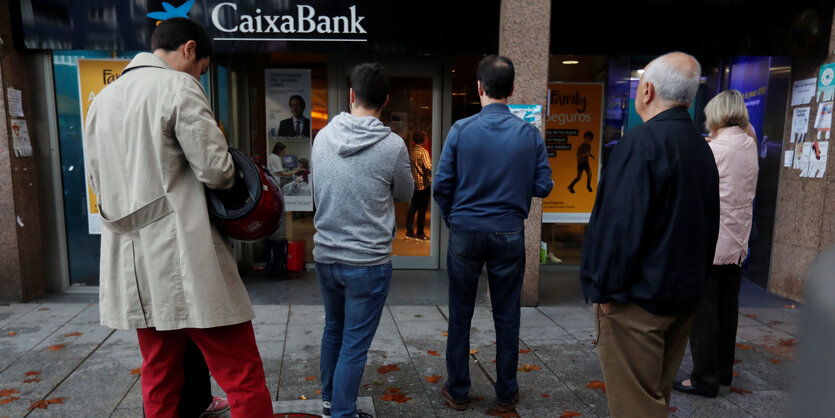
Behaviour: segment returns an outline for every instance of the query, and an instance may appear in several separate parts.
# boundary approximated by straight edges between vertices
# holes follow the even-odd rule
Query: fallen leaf
[[[415,314],[414,317],[417,318],[421,318],[424,316],[420,314]]]
[[[51,308],[46,307],[45,308],[41,308],[38,310],[43,311],[47,311]]]
[[[130,375],[140,375],[141,377],[142,372],[142,368],[140,367],[133,369],[130,371]]]
[[[749,313],[751,314],[746,314],[747,317],[752,318],[757,318],[758,316],[758,315],[754,313]]]
[[[733,363],[733,364],[737,364],[742,362],[742,360],[736,359],[735,359]]]
[[[518,370],[526,373],[535,370],[541,370],[541,367],[537,365],[531,364],[522,364],[520,368]]]
[[[732,372],[732,376],[734,377],[738,377],[738,373],[736,372]]]
[[[492,363],[497,363],[497,361],[498,360],[494,359],[493,358]]]
[[[730,391],[734,393],[741,394],[753,393],[750,390],[739,388],[734,387],[730,387]]]
[[[782,361],[778,359],[774,358],[769,358],[769,361],[773,364],[778,364],[782,363]]]
[[[36,376],[40,375],[41,372],[39,371],[27,371],[29,372],[25,373],[25,376]]]
[[[677,407],[671,406],[667,408],[669,409],[668,410],[672,413],[678,412],[680,410]]]
[[[511,418],[520,417],[520,415],[513,410],[507,411],[509,410],[502,410],[492,407],[485,411],[485,414],[491,416],[505,418]]]
[[[379,368],[378,369],[378,373],[383,374],[385,374],[394,371],[400,371],[398,365],[394,364],[388,364],[390,365],[385,365]]]
[[[782,307],[789,309],[796,309],[796,305],[792,304],[787,304],[789,305],[785,305]]]
[[[787,347],[791,347],[797,344],[797,341],[793,338],[789,338],[791,339],[781,339],[779,343],[780,346]]]
[[[48,405],[53,404],[63,404],[65,397],[60,398],[46,399],[34,402],[30,405],[29,410],[36,409],[47,409]]]
[[[440,355],[437,351],[433,350],[428,350],[427,353],[434,356],[440,356]]]
[[[477,395],[472,398],[476,400],[477,401],[483,401],[484,399],[485,398],[481,395]]]
[[[753,346],[739,343],[735,343],[736,348],[738,348],[742,350],[748,350],[753,349]]]
[[[0,390],[0,397],[5,397],[10,396],[15,394],[19,394],[19,391],[16,389],[6,389],[4,390]]]
[[[29,383],[38,383],[42,381],[40,378],[32,378],[28,379],[24,379],[23,382],[24,384]]]
[[[10,397],[8,398],[7,398],[0,400],[0,405],[4,405],[20,399],[19,397]]]
[[[377,398],[385,401],[392,402],[403,403],[407,402],[413,398],[407,396],[407,393],[401,393],[401,390],[398,388],[389,387],[383,395]]]
[[[9,333],[5,335],[8,337],[13,337],[18,334],[17,333],[13,331],[9,331]]]
[[[569,418],[578,417],[582,416],[582,414],[578,412],[574,411],[563,411],[561,415],[560,414],[560,418]]]
[[[585,387],[588,388],[595,389],[599,389],[606,393],[606,390],[605,383],[597,380],[593,380]]]
[[[769,326],[771,326],[785,323],[782,321],[773,320],[768,323]]]
[[[533,350],[525,349],[520,349],[519,352],[521,354],[531,353],[532,351]]]
[[[74,333],[65,334],[64,337],[71,337],[76,336],[80,336],[83,334],[80,332],[72,332]]]
[[[304,380],[309,381],[313,381],[317,378],[314,376],[308,376],[304,378]]]
[[[444,337],[448,336],[448,332],[447,331],[443,331],[442,334],[442,336],[446,336]]]
[[[425,376],[424,378],[427,382],[432,383],[438,383],[442,376],[436,375],[433,375],[429,376]]]
[[[49,350],[54,351],[58,351],[62,350],[65,346],[64,344],[60,344],[58,345],[53,345],[48,347]]]
[[[317,390],[316,389],[315,394],[321,394],[322,391],[321,390]]]
[[[301,395],[297,398],[301,400],[305,400],[308,398],[304,395]]]
[[[372,383],[374,386],[382,386],[382,383],[378,381],[376,381]]]
[[[479,351],[476,349],[470,349],[469,353],[471,354],[469,355],[473,355],[478,353]]]
[[[542,393],[541,396],[543,398],[549,398],[550,396],[550,395],[546,393]]]

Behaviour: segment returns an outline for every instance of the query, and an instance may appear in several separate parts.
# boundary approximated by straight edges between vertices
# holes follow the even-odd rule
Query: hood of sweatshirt
[[[391,133],[391,129],[387,127],[378,119],[372,116],[356,117],[348,113],[343,112],[332,119],[330,123],[340,135],[333,135],[331,139],[336,146],[337,152],[340,157],[347,157],[361,152],[384,139]]]

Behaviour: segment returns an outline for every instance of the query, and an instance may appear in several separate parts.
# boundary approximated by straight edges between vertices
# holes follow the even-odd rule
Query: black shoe
[[[423,241],[423,242],[427,241],[431,241],[429,240],[431,239],[423,234],[418,234],[415,239],[418,241]]]
[[[683,381],[675,381],[673,387],[676,390],[683,393],[711,398],[715,398],[718,394],[718,390],[705,387],[701,387],[693,384],[692,378],[690,381],[690,385],[686,386],[683,383]]]
[[[331,407],[332,403],[328,401],[323,401],[323,407],[322,418],[331,418]]]
[[[508,411],[512,410],[519,400],[519,392],[517,389],[517,391],[511,400],[508,402],[497,401],[498,408],[502,411]]]
[[[359,418],[374,418],[371,414],[363,412],[363,411],[358,409],[356,417]]]
[[[405,237],[406,239],[417,240],[417,236],[415,234],[408,232],[405,235]]]
[[[461,401],[454,399],[447,391],[445,385],[443,385],[441,393],[442,397],[445,401],[446,405],[454,410],[459,411],[463,411],[467,409],[469,403],[469,399]]]

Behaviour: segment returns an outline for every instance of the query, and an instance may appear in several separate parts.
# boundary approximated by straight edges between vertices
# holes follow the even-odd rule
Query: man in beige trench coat
[[[136,329],[143,358],[142,391],[146,416],[175,416],[183,380],[182,360],[187,338],[191,338],[203,353],[212,374],[228,396],[233,417],[272,417],[272,405],[252,327],[253,310],[239,275],[229,240],[210,223],[203,188],[228,189],[235,183],[235,169],[224,138],[215,121],[198,77],[208,69],[212,41],[200,25],[183,17],[162,21],[152,34],[151,53],[138,53],[119,78],[101,91],[88,111],[84,144],[90,183],[98,199],[98,207],[103,222],[100,273],[100,308],[102,324],[111,328]]]

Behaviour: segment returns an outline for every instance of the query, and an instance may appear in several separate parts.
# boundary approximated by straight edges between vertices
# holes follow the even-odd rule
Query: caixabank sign
[[[484,29],[455,18],[461,12],[454,7],[444,6],[443,0],[426,0],[422,2],[379,1],[369,0],[283,0],[279,1],[247,0],[21,0],[12,2],[13,15],[17,15],[19,42],[27,49],[122,50],[148,50],[152,30],[160,21],[176,17],[186,17],[201,23],[212,37],[214,51],[219,53],[256,52],[376,52],[397,53],[410,52],[427,53],[472,51],[479,52],[495,49],[495,40],[484,36]],[[479,2],[479,8],[495,18],[493,30],[498,31],[498,0]]]

